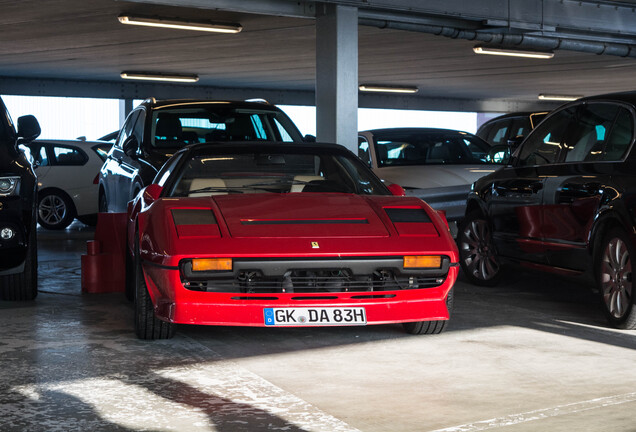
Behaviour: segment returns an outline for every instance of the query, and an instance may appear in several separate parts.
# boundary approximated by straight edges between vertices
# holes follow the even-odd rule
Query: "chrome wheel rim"
[[[61,223],[67,215],[67,207],[64,201],[59,196],[53,195],[48,195],[41,200],[38,211],[39,216],[42,221],[50,225],[56,225]]]
[[[476,219],[469,222],[462,234],[461,249],[463,258],[463,262],[468,272],[475,277],[482,280],[489,280],[495,277],[499,271],[499,266],[493,246],[491,232],[485,220],[480,219]]]
[[[631,262],[627,245],[619,238],[613,238],[607,244],[603,253],[601,264],[600,275],[601,287],[605,306],[611,317],[617,319],[624,317],[629,310],[632,298],[632,275]]]

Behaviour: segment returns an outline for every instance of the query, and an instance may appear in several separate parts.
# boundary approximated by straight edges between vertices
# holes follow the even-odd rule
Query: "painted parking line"
[[[520,424],[532,421],[573,414],[620,404],[636,402],[636,393],[631,393],[599,398],[542,409],[508,415],[501,417],[435,430],[430,432],[472,432],[481,431]]]

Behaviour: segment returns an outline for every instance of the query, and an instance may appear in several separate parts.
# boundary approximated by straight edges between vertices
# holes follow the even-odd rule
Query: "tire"
[[[614,228],[609,230],[603,238],[599,251],[596,255],[596,260],[595,264],[597,280],[597,285],[599,289],[604,312],[610,324],[616,328],[636,330],[636,309],[634,305],[634,290],[631,259],[636,257],[635,249],[628,236],[622,229]]]
[[[135,296],[134,300],[135,320],[135,331],[138,338],[144,340],[167,339],[172,338],[175,333],[175,324],[163,321],[157,318],[154,313],[154,307],[148,291],[143,272],[139,250],[139,241],[136,235],[134,264],[135,270]]]
[[[499,281],[501,277],[501,267],[492,238],[492,232],[488,221],[482,216],[480,212],[471,212],[464,218],[459,227],[457,238],[460,260],[460,264],[464,274],[471,283],[482,286],[495,286]]]
[[[98,211],[101,213],[108,213],[108,202],[104,191],[100,191],[99,193],[98,204]]]
[[[69,197],[61,191],[48,191],[40,196],[38,203],[38,223],[44,228],[52,230],[62,230],[69,226],[75,217],[75,212],[73,204]]]
[[[0,297],[2,300],[15,301],[30,301],[35,299],[38,293],[37,284],[38,280],[37,269],[37,229],[35,220],[34,218],[30,232],[24,269],[21,273],[0,276]]]
[[[134,301],[135,297],[136,284],[136,276],[134,264],[134,259],[131,255],[129,251],[128,246],[126,246],[125,257],[125,295],[128,301]]]
[[[410,334],[414,334],[418,335],[423,334],[440,334],[447,326],[451,316],[454,303],[454,288],[451,288],[446,299],[446,304],[449,314],[449,320],[424,321],[403,323],[402,325],[405,331]]]

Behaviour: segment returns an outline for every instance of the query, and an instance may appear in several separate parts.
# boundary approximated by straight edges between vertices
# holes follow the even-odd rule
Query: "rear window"
[[[153,112],[151,136],[151,146],[160,149],[166,148],[175,149],[190,144],[220,141],[257,141],[302,142],[302,137],[296,127],[286,115],[279,111],[229,107],[225,104],[211,104],[203,106],[184,107],[164,109],[158,109]]]
[[[375,134],[376,154],[379,166],[429,165],[442,164],[486,164],[493,163],[488,156],[490,146],[478,137],[466,133],[456,132],[434,132],[399,133]]]

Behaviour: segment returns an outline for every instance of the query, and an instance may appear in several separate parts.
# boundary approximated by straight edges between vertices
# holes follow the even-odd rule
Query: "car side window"
[[[164,186],[170,175],[181,158],[180,155],[179,157],[175,157],[170,161],[165,164],[164,165],[157,174],[152,182],[157,184],[162,187]]]
[[[500,145],[505,144],[508,136],[508,132],[510,127],[511,121],[510,119],[505,119],[494,123],[492,127],[489,132],[488,136],[486,140],[488,142],[492,145]]]
[[[136,110],[129,115],[115,144],[115,146],[121,148],[125,140],[131,135],[140,111]]]
[[[138,143],[141,145],[143,138],[145,122],[145,111],[140,109],[139,114],[135,122],[132,133],[137,139]]]
[[[87,156],[80,150],[76,148],[61,146],[53,146],[53,154],[55,162],[55,165],[70,166],[75,166],[84,165],[87,161]]]
[[[292,138],[288,132],[280,122],[278,119],[274,118],[274,125],[275,125],[279,135],[280,135],[280,140],[284,142],[293,142]]]
[[[531,129],[530,122],[529,118],[525,117],[519,117],[513,119],[509,135],[510,138],[513,139],[518,136],[526,136]],[[500,144],[506,144],[505,142]]]
[[[634,133],[634,122],[632,114],[630,111],[624,108],[620,108],[619,113],[613,126],[609,137],[606,141],[605,146],[601,151],[596,160],[609,161],[617,161],[621,160],[629,149],[633,139]],[[596,155],[591,155],[589,155],[596,158]]]
[[[565,162],[580,162],[586,160],[591,160],[602,152],[609,137],[610,130],[615,120],[618,113],[619,108],[616,104],[600,103],[592,103],[580,106],[576,118],[576,124],[563,147],[565,154]]]
[[[49,166],[50,164],[48,157],[47,152],[46,146],[41,146],[37,155],[36,156],[36,162],[37,162],[39,166]]]
[[[365,163],[369,166],[371,166],[370,149],[369,143],[364,136],[358,136],[358,157]]]
[[[544,121],[536,128],[533,131],[524,142],[517,153],[517,166],[522,166],[543,165],[557,162],[561,151],[562,145],[565,145],[565,135],[569,125],[574,118],[576,107],[572,107],[561,110]]]

